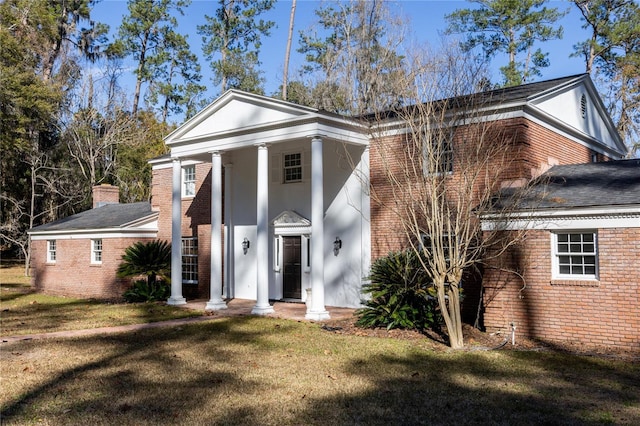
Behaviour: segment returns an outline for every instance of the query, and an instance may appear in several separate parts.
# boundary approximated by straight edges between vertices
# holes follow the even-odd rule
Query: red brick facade
[[[211,163],[195,164],[196,196],[182,198],[182,237],[198,237],[198,284],[183,284],[183,295],[188,298],[204,298],[209,297],[210,285],[210,267],[211,189]],[[171,242],[172,186],[172,167],[154,169],[152,177],[152,208],[159,211],[158,225],[159,229],[157,238]]]
[[[597,229],[598,241],[598,281],[552,280],[552,247],[551,232],[544,230],[527,231],[526,239],[521,245],[493,263],[494,268],[487,268],[484,275],[484,323],[488,331],[503,330],[510,331],[512,322],[516,327],[516,336],[526,336],[557,344],[576,343],[586,346],[613,346],[636,350],[640,349],[640,269],[637,264],[640,254],[640,228]],[[520,275],[509,272],[504,270],[517,270]]]
[[[456,172],[456,155],[460,155],[460,143],[481,134],[487,139],[487,134],[506,144],[513,161],[501,163],[495,167],[505,169],[491,171],[500,175],[499,179],[505,182],[526,181],[538,176],[554,165],[563,164],[574,164],[590,162],[594,151],[564,136],[525,118],[511,118],[494,122],[490,127],[484,127],[481,131],[470,126],[457,128],[454,138],[454,158],[453,174],[447,178],[452,189],[461,184],[460,176]],[[388,161],[395,155],[402,155],[404,136],[396,136],[372,142],[370,148],[370,176],[372,188],[371,213],[372,261],[394,250],[399,250],[409,246],[397,214],[394,210],[400,189],[394,195],[394,188],[389,182],[386,171],[391,169],[395,173],[401,173],[401,164]],[[469,273],[463,283],[465,297],[462,308],[463,319],[471,324],[475,321],[480,300],[481,280],[467,278],[477,276]],[[492,193],[497,191],[499,185],[489,189]],[[598,155],[599,160],[607,160],[602,155]],[[475,188],[480,194],[483,188]],[[469,203],[477,204],[474,200]]]
[[[525,118],[510,118],[495,123],[496,129],[492,130],[505,143],[511,144],[513,155],[518,157],[504,173],[503,180],[530,179],[539,175],[555,164],[574,164],[590,162],[594,151],[574,141]],[[372,248],[372,256],[374,260],[385,255],[390,251],[406,247],[407,243],[396,213],[389,207],[394,205],[393,189],[384,171],[391,169],[397,174],[399,165],[389,162],[389,156],[381,152],[380,145],[384,144],[386,153],[398,153],[403,151],[401,146],[405,136],[396,136],[372,143],[370,147],[370,179],[372,187],[371,216],[371,229],[372,241],[376,241]],[[459,128],[454,139],[454,153],[456,142],[477,131]],[[455,174],[456,167],[454,162],[454,172],[450,179],[452,185],[458,185],[459,176]],[[607,159],[598,153],[599,161]],[[399,148],[390,150],[390,146]]]
[[[138,241],[151,241],[151,239],[129,238],[102,238],[102,264],[91,264],[92,243],[90,238],[79,238],[77,239],[56,239],[56,263],[47,263],[47,240],[32,240],[31,282],[34,289],[50,294],[77,297],[104,299],[120,299],[129,284],[129,280],[123,280],[116,277],[116,272],[126,248]]]

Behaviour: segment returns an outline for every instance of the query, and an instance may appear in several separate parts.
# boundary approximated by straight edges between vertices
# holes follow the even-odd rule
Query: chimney
[[[92,187],[93,201],[93,208],[100,207],[107,204],[115,204],[119,203],[119,187],[108,184],[97,185]]]

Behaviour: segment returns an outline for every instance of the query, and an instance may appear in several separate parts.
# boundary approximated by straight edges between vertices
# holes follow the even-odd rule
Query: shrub
[[[412,249],[390,253],[385,257],[376,260],[372,265],[370,278],[371,282],[363,287],[363,293],[370,295],[370,299],[362,302],[367,306],[356,311],[358,318],[356,325],[366,328],[385,327],[389,329],[397,328],[422,330],[432,327],[438,323],[437,302],[433,296],[433,285],[421,265],[416,253]]]
[[[130,289],[125,292],[124,296],[126,301],[146,301],[166,299],[170,294],[170,289],[167,283],[170,281],[171,259],[171,245],[165,241],[153,241],[145,243],[137,242],[126,249],[122,257],[122,262],[119,266],[117,273],[119,278],[146,276],[146,281],[135,281]],[[157,278],[161,278],[160,282]]]
[[[150,283],[144,280],[136,280],[131,287],[125,292],[123,296],[126,301],[131,303],[136,302],[149,302],[166,300],[170,295],[170,287],[168,283],[161,281],[157,281]]]

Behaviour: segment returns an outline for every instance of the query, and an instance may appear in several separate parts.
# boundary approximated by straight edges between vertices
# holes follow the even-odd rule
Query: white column
[[[257,186],[257,233],[255,245],[256,255],[257,291],[257,299],[256,304],[252,310],[252,314],[265,315],[274,312],[273,308],[269,303],[269,268],[268,255],[269,251],[268,224],[268,184],[269,180],[268,157],[268,148],[266,144],[258,145]]]
[[[181,162],[179,158],[173,158],[172,167],[172,228],[171,273],[171,295],[167,302],[170,305],[181,305],[186,303],[186,299],[182,295],[182,257],[181,248],[182,234],[181,227],[182,205],[181,199],[182,179],[182,173]]]
[[[228,305],[221,299],[222,291],[222,205],[222,169],[221,156],[219,151],[212,152],[211,187],[211,233],[210,256],[210,299],[205,308],[206,311],[226,309]]]
[[[319,137],[314,137],[311,142],[311,217],[312,225],[311,248],[311,303],[308,307],[305,317],[306,319],[319,321],[330,318],[328,311],[326,311],[324,303],[324,205],[323,182],[323,140]]]
[[[234,282],[234,263],[235,265],[234,248],[233,203],[232,181],[233,163],[224,164],[224,203],[225,209],[224,216],[225,220],[224,243],[225,252],[224,257],[224,278],[223,295],[228,299],[233,299],[235,296],[235,289],[232,287]]]

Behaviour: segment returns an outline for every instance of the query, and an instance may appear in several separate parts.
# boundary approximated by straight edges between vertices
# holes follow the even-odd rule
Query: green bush
[[[143,302],[162,301],[167,299],[170,295],[170,287],[168,283],[161,281],[154,281],[152,284],[145,280],[136,280],[129,289],[125,292],[123,296],[126,301],[131,303],[136,302]]]
[[[160,300],[168,298],[170,294],[170,288],[168,282],[170,282],[171,258],[171,245],[165,241],[153,241],[149,242],[137,242],[126,249],[116,275],[121,278],[146,276],[146,281],[143,280],[135,281],[130,289],[125,292],[123,296],[128,302],[139,302]]]
[[[437,312],[437,302],[433,296],[433,285],[421,265],[416,253],[412,249],[392,253],[375,261],[371,269],[370,284],[363,286],[363,293],[370,295],[369,299],[362,302],[367,306],[356,311],[358,318],[356,324],[361,327],[368,328],[385,327],[389,329],[397,328],[422,330],[432,327],[440,321]]]

